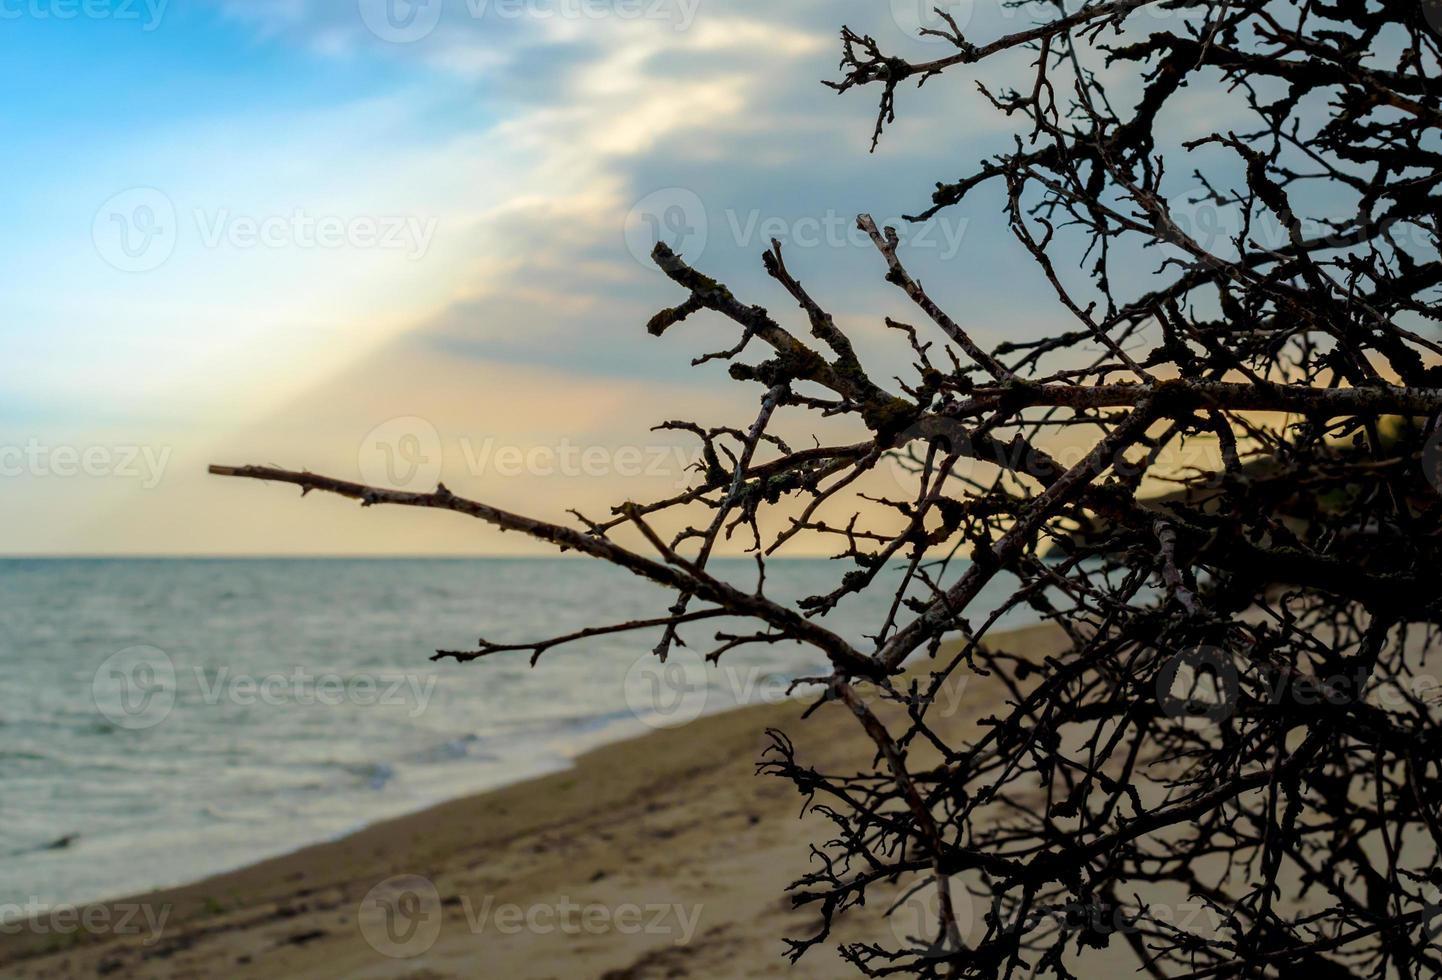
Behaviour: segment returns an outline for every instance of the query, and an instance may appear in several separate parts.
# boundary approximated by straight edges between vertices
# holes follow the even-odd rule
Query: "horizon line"
[[[0,554],[0,561],[129,560],[318,560],[326,561],[345,560],[399,561],[436,560],[470,561],[475,560],[542,560],[597,561],[593,556],[577,554],[395,554],[274,553],[238,554],[216,553],[20,553],[16,554]],[[831,560],[831,555],[807,555],[777,556],[770,560]],[[743,555],[713,555],[711,560],[734,560],[754,562],[753,556]]]

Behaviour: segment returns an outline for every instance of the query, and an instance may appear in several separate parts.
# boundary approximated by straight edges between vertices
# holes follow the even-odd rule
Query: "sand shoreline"
[[[341,838],[189,884],[90,907],[96,929],[82,923],[66,933],[33,921],[17,934],[0,935],[0,973],[7,977],[133,976],[138,977],[399,977],[422,980],[456,977],[834,977],[848,974],[832,949],[839,942],[867,939],[894,942],[880,907],[863,909],[793,968],[785,961],[782,936],[806,936],[816,921],[810,910],[792,911],[783,888],[807,869],[809,843],[825,834],[817,817],[798,818],[803,802],[789,782],[754,775],[770,727],[783,727],[808,761],[821,766],[865,766],[871,745],[843,708],[828,705],[801,723],[802,702],[746,706],[705,716],[686,726],[601,745],[576,758],[574,767],[380,822]],[[1000,636],[995,644],[1041,654],[1057,648],[1057,634],[1046,626]],[[398,895],[422,897],[419,931],[396,930],[386,911]],[[957,705],[970,717],[996,710],[984,683],[972,678]]]

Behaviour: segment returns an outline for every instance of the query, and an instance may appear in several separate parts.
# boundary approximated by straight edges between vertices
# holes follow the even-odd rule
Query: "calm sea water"
[[[624,572],[585,560],[0,560],[0,898],[0,904],[80,903],[193,880],[337,836],[371,822],[565,767],[583,748],[745,702],[780,697],[787,679],[822,671],[820,656],[799,645],[752,646],[729,653],[720,669],[703,667],[697,654],[682,652],[663,668],[648,656],[657,634],[610,635],[552,650],[531,670],[526,653],[506,653],[471,665],[429,662],[434,649],[472,649],[478,636],[512,642],[663,613],[670,597]],[[777,562],[768,573],[767,593],[781,600],[831,590],[843,569],[831,562]],[[879,592],[826,616],[828,626],[858,643],[883,620],[887,597]],[[715,566],[737,584],[753,585],[754,566],[740,560]],[[683,631],[695,650],[729,624],[716,620]]]

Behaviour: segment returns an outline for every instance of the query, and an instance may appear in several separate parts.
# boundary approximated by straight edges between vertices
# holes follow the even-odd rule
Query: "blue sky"
[[[372,434],[407,418],[440,448],[440,473],[457,491],[556,517],[578,499],[594,509],[671,486],[680,474],[647,480],[604,465],[591,475],[528,471],[507,477],[476,463],[486,439],[524,451],[572,446],[657,450],[651,424],[684,414],[735,425],[752,413],[755,394],[714,364],[695,372],[688,361],[733,339],[718,321],[697,321],[657,342],[643,332],[649,314],[678,300],[674,288],[643,261],[649,223],[672,227],[686,256],[784,317],[795,311],[759,268],[768,233],[781,234],[793,268],[889,374],[905,369],[907,353],[881,325],[887,314],[917,319],[883,279],[878,256],[850,233],[857,211],[892,219],[925,205],[933,182],[956,176],[1010,139],[1010,129],[961,76],[904,93],[901,118],[875,155],[867,152],[875,105],[869,92],[839,97],[819,82],[834,75],[843,21],[919,58],[941,50],[915,37],[917,4],[806,0],[458,0],[410,10],[433,18],[433,30],[405,44],[377,35],[373,0],[170,0],[153,19],[143,0],[90,0],[95,17],[57,18],[83,0],[0,0],[0,126],[8,178],[0,197],[15,229],[0,245],[0,448],[29,447],[25,462],[0,474],[0,505],[27,516],[4,550],[47,553],[491,552],[520,543],[404,515],[376,516],[205,479],[205,463],[259,461],[364,476]],[[999,201],[982,195],[925,228],[906,230],[911,270],[985,341],[1034,334],[1057,321],[1044,283],[1006,232]],[[1016,26],[1025,18],[967,2],[952,9],[980,35]],[[60,476],[38,459],[58,449],[93,453],[95,475]],[[114,475],[120,453],[145,448],[165,465],[152,477]]]

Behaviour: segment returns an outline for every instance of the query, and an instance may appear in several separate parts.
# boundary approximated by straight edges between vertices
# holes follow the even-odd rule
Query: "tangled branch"
[[[488,644],[457,659],[548,649],[602,634],[660,630],[662,660],[685,629],[721,615],[756,621],[761,633],[717,636],[716,660],[742,644],[793,638],[825,654],[833,670],[818,693],[851,712],[877,751],[871,770],[827,774],[808,767],[786,735],[775,733],[761,769],[789,780],[835,828],[791,896],[821,913],[817,934],[790,942],[794,959],[829,937],[834,920],[876,893],[934,896],[926,935],[842,948],[864,976],[1075,977],[1092,951],[1124,942],[1151,977],[1417,977],[1442,975],[1442,728],[1431,675],[1438,667],[1442,374],[1437,343],[1442,109],[1436,7],[1390,1],[1116,0],[1088,3],[981,45],[944,17],[949,56],[918,63],[884,53],[873,37],[843,30],[841,92],[880,87],[876,140],[897,114],[904,81],[927,82],[1025,51],[1034,57],[1024,85],[981,93],[985,104],[1022,122],[1011,150],[938,187],[918,221],[990,192],[1066,322],[1042,338],[986,346],[909,273],[897,233],[860,217],[883,274],[931,325],[888,323],[913,359],[914,375],[894,390],[871,376],[834,316],[800,283],[773,241],[763,267],[804,314],[795,330],[658,244],[654,262],[685,297],[647,325],[657,337],[703,315],[730,321],[737,344],[707,357],[760,390],[757,412],[744,430],[671,423],[701,438],[706,463],[694,487],[662,501],[621,503],[609,519],[575,529],[515,515],[450,493],[407,493],[267,467],[214,467],[213,472],[340,494],[366,503],[446,509],[626,568],[675,596],[666,614],[520,645]],[[832,591],[786,605],[764,595],[766,560],[800,538],[830,542],[844,570]],[[966,673],[988,674],[1004,693],[980,734],[959,738],[934,724],[934,692]],[[1042,659],[999,653],[985,639],[1002,614],[1021,607],[1065,632],[1066,654]],[[844,597],[876,587],[884,570],[898,570],[886,619],[861,646],[821,624]],[[851,421],[857,441],[794,451],[771,430],[810,412]],[[745,529],[759,570],[752,592],[722,582],[707,569],[720,542]],[[890,455],[910,471],[914,490],[897,501],[865,494],[868,476]],[[1000,610],[978,609],[983,587],[1004,574],[1018,583]],[[655,515],[690,515],[670,541],[653,529]],[[1227,99],[1198,114],[1186,107],[1197,91]],[[1182,902],[1200,903],[1206,924],[1174,915]],[[763,534],[761,513],[788,514],[781,531]],[[617,543],[619,528],[640,532],[643,549]],[[1059,451],[1084,439],[1084,452],[1068,463]],[[872,692],[903,711],[874,711]]]

